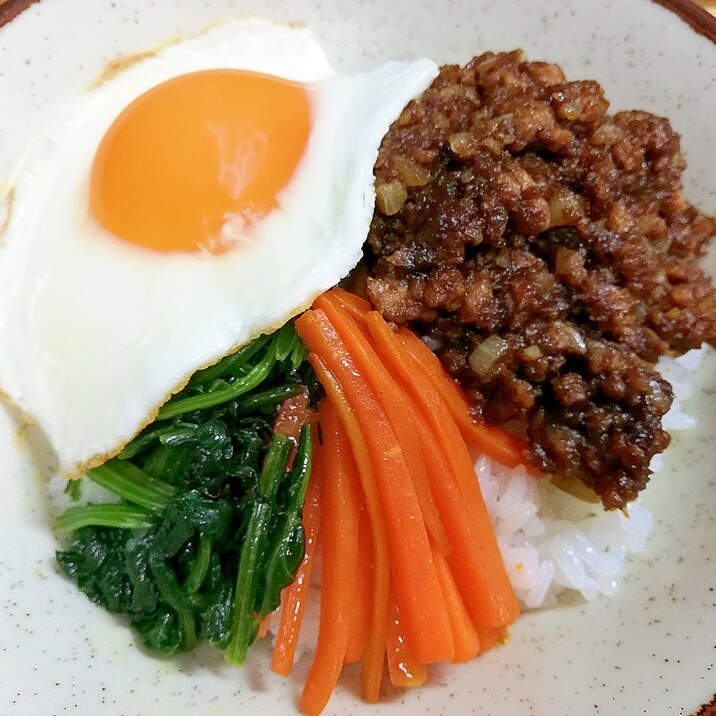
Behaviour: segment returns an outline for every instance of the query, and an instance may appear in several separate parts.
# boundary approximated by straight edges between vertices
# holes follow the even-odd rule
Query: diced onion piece
[[[376,189],[376,204],[378,209],[383,215],[390,216],[396,214],[403,206],[407,198],[407,191],[404,185],[399,181],[391,181],[377,184]]]
[[[553,227],[563,226],[576,224],[583,213],[581,203],[579,198],[575,193],[568,190],[564,190],[554,196],[549,200],[550,226]]]
[[[425,186],[430,180],[430,173],[426,168],[419,165],[404,156],[399,156],[394,159],[394,165],[400,180],[405,187],[416,187]]]
[[[478,345],[469,356],[469,363],[470,367],[480,378],[485,379],[489,378],[495,372],[497,363],[507,350],[508,346],[506,341],[497,335],[492,335],[487,338]]]
[[[449,136],[448,140],[451,151],[460,158],[469,157],[474,151],[476,143],[474,136],[469,132],[458,132]]]

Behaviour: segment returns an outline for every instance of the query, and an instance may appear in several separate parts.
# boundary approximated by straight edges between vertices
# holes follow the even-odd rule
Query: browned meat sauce
[[[672,400],[672,390],[653,368],[657,357],[716,342],[716,303],[713,286],[696,261],[716,231],[716,221],[700,214],[682,195],[681,175],[684,167],[679,138],[667,120],[639,110],[607,114],[608,102],[596,81],[567,81],[558,65],[526,61],[522,51],[478,56],[464,67],[446,66],[422,97],[408,105],[384,139],[375,169],[377,205],[365,251],[368,297],[388,320],[413,327],[431,342],[446,367],[465,387],[478,413],[491,422],[513,426],[527,434],[531,460],[545,471],[579,478],[599,495],[607,508],[621,508],[647,484],[651,457],[666,447],[670,439],[660,423]]]

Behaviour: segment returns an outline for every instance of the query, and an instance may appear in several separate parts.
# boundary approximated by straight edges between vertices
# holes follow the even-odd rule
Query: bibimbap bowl
[[[647,0],[596,5],[585,0],[447,3],[443,6],[372,2],[355,4],[214,2],[108,2],[87,6],[76,0],[41,0],[0,29],[0,177],[4,178],[33,134],[69,98],[83,91],[110,60],[154,45],[176,34],[191,34],[228,17],[253,13],[272,20],[305,22],[319,38],[333,64],[341,70],[356,71],[389,59],[429,56],[438,63],[463,62],[484,51],[523,48],[529,59],[560,63],[569,79],[595,78],[604,88],[612,109],[640,108],[668,117],[681,137],[686,160],[685,193],[705,213],[716,213],[716,173],[709,151],[716,91],[716,47],[671,12]],[[327,708],[328,713],[464,713],[507,714],[596,713],[692,713],[714,695],[716,487],[714,483],[716,358],[708,351],[694,371],[690,359],[668,368],[671,382],[690,385],[690,394],[671,417],[672,443],[663,458],[663,466],[643,494],[628,531],[609,549],[611,560],[586,557],[592,580],[567,582],[596,598],[587,602],[575,592],[547,601],[545,609],[525,613],[511,629],[509,642],[471,663],[433,669],[427,688],[403,692],[388,690],[381,704],[371,707],[359,701],[357,668],[347,669]],[[269,672],[270,644],[254,645],[243,670],[234,669],[208,648],[165,662],[139,650],[131,631],[87,600],[56,571],[47,482],[54,468],[39,439],[10,407],[0,414],[0,461],[3,498],[0,509],[0,647],[4,668],[0,698],[0,713],[182,713],[291,712],[310,664],[310,653],[300,656],[288,683]],[[498,538],[512,541],[514,563],[527,560],[510,525],[534,508],[529,479],[523,476],[510,484],[490,479],[485,463],[478,464],[488,505],[501,498]],[[586,507],[583,528],[603,551],[625,519],[616,512],[597,526]],[[614,570],[622,569],[621,543],[629,547],[623,579],[612,596]],[[518,595],[536,602],[546,587],[537,580]],[[540,560],[549,556],[554,536],[550,525],[541,540]],[[716,275],[713,251],[706,264]],[[560,579],[568,579],[569,563],[564,564]],[[526,531],[541,530],[534,519]]]

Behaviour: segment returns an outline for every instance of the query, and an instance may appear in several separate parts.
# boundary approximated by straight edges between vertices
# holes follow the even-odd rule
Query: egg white
[[[199,368],[212,363],[261,333],[278,327],[347,274],[359,259],[374,205],[372,169],[382,137],[408,100],[420,93],[438,73],[433,62],[390,63],[366,74],[336,78],[321,48],[307,29],[243,19],[216,27],[202,35],[170,45],[155,56],[135,64],[76,101],[28,149],[13,178],[14,200],[0,252],[0,386],[22,410],[34,417],[56,450],[61,472],[72,477],[115,454],[154,417],[159,406]],[[292,180],[278,198],[279,208],[266,217],[255,234],[226,254],[162,254],[120,242],[88,216],[88,175],[99,141],[121,110],[144,91],[174,76],[210,68],[242,68],[311,83],[314,123],[307,149]]]

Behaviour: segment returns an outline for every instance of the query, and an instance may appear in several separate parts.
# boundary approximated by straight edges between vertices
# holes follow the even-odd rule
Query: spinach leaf
[[[315,398],[317,385],[307,361],[307,353],[290,322],[271,336],[263,336],[209,368],[201,371],[161,409],[157,421],[143,430],[119,455],[86,475],[120,499],[114,504],[74,505],[56,520],[58,531],[68,536],[66,548],[57,552],[58,566],[91,600],[129,620],[146,649],[166,656],[190,649],[201,639],[224,651],[229,662],[241,664],[263,617],[278,606],[281,589],[292,581],[305,552],[301,513],[311,462],[311,427],[304,424],[296,451],[289,440],[270,428],[281,403],[306,387]]]

